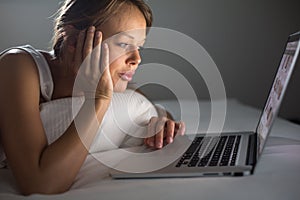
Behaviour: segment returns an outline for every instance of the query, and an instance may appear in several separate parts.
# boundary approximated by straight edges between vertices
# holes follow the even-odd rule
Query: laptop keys
[[[222,154],[223,149],[227,140],[227,136],[222,136],[219,141],[217,147],[214,152],[213,156],[209,164],[209,166],[217,166],[220,158]]]
[[[202,143],[202,139],[205,137],[196,137],[193,141],[189,148],[188,149],[177,164],[176,167],[180,167],[182,164],[185,165],[189,163],[189,161],[193,155],[196,151],[197,150],[199,149],[199,145],[200,147]]]
[[[230,165],[231,166],[235,165],[239,147],[241,136],[236,136],[226,136],[204,137],[196,137],[188,149],[176,165],[176,167],[181,167],[183,166],[192,167],[221,166],[226,166]]]
[[[230,164],[230,166],[234,166],[235,165],[238,152],[240,142],[241,138],[241,136],[237,136],[237,137],[235,145],[233,152],[232,158]]]

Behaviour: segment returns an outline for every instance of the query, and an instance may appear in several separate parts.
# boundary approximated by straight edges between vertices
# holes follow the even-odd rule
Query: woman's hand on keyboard
[[[185,123],[183,122],[176,122],[166,117],[152,117],[149,122],[148,127],[148,133],[147,138],[144,139],[144,143],[150,147],[159,149],[163,147],[164,145],[169,144],[173,142],[173,138],[178,134],[179,135],[184,135],[185,131]]]

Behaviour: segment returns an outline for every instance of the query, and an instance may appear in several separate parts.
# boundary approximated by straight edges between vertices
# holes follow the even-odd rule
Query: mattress
[[[174,199],[258,199],[270,199],[275,200],[290,199],[299,199],[300,195],[300,175],[299,171],[300,167],[300,126],[278,117],[275,122],[263,153],[259,162],[253,175],[240,177],[214,177],[182,178],[140,179],[117,180],[111,178],[109,173],[110,168],[98,161],[93,155],[89,155],[86,160],[69,191],[61,194],[53,195],[44,195],[36,194],[25,197],[19,194],[13,177],[9,169],[0,169],[0,199],[6,200],[27,199],[64,199],[68,200],[109,199]],[[260,110],[243,104],[235,100],[228,100],[227,104],[226,121],[225,119],[224,131],[255,130],[260,113]],[[199,131],[206,129],[210,119],[210,103],[202,100],[199,104],[201,117],[199,123]],[[181,110],[178,106],[177,102],[171,100],[162,101],[156,102],[168,109],[175,118],[179,119]],[[189,124],[193,123],[195,119],[195,108],[187,106],[184,111],[190,113],[185,120],[187,127],[187,131],[189,131]],[[185,105],[195,105],[187,100],[186,100]],[[123,151],[121,149],[112,151]]]

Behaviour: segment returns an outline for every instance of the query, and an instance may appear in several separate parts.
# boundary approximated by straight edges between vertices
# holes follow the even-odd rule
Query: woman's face
[[[104,24],[100,27],[97,27],[98,30],[102,31],[103,35],[103,43],[107,43],[109,48],[110,67],[110,71],[114,86],[114,92],[123,92],[127,87],[128,82],[131,81],[136,69],[141,61],[141,59],[139,51],[139,47],[143,45],[145,41],[146,35],[146,21],[142,13],[135,6],[131,6],[125,5],[118,14],[114,16]]]

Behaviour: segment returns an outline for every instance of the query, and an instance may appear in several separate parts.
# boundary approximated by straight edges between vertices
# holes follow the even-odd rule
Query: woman
[[[124,92],[136,69],[141,61],[139,50],[146,38],[146,28],[152,25],[152,13],[148,6],[141,0],[93,0],[89,1],[81,0],[66,0],[58,13],[55,28],[53,52],[40,52],[29,46],[13,49],[3,52],[0,58],[0,90],[1,94],[0,103],[0,140],[7,163],[14,175],[21,192],[26,195],[34,193],[52,194],[67,191],[73,182],[88,153],[97,131],[102,124],[113,98],[113,92]],[[74,96],[83,96],[84,100],[75,116],[66,129],[54,141],[49,142],[48,133],[42,120],[41,105]],[[157,148],[162,148],[164,142],[171,143],[175,134],[183,134],[185,125],[181,122],[177,123],[164,117],[162,118],[152,117],[149,121],[148,125],[153,134],[144,140],[145,144]],[[106,42],[102,46],[102,41]]]

